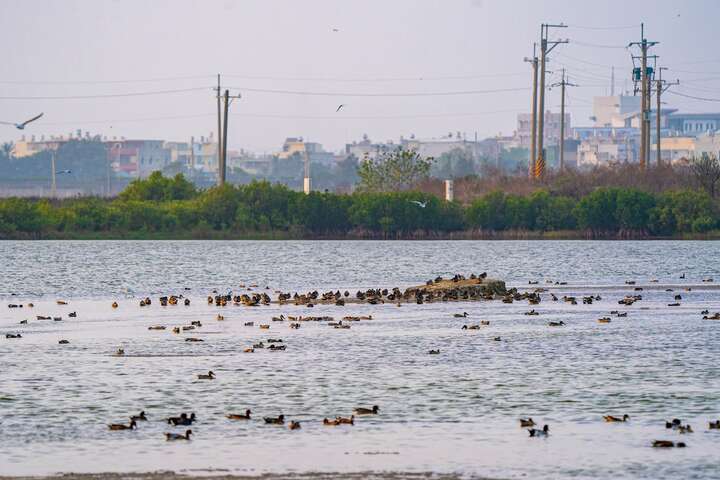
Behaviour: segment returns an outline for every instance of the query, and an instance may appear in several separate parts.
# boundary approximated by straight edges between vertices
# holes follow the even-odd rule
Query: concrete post
[[[445,200],[451,203],[454,199],[454,181],[452,180],[445,180]]]

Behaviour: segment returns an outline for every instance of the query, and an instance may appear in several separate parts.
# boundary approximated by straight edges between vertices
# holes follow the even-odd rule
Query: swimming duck
[[[137,428],[135,420],[131,420],[129,424],[130,425],[120,424],[109,424],[108,427],[111,430],[115,431],[136,429]]]
[[[245,413],[246,414],[228,414],[225,416],[229,419],[234,420],[250,420],[251,418],[251,410],[247,409]]]
[[[622,418],[609,415],[603,416],[603,419],[607,422],[625,422],[630,418],[628,414],[624,414]]]
[[[180,327],[174,327],[172,331],[174,332],[172,333],[179,334],[181,331]]]
[[[144,411],[142,411],[138,414],[140,415],[134,415],[130,417],[130,420],[133,421],[146,421],[148,420],[146,416]]]
[[[186,298],[185,300],[184,298],[184,304],[185,306],[189,306],[190,304],[190,299]]]
[[[324,418],[323,421],[323,425],[328,426],[336,426],[340,425],[340,424],[339,420],[335,419],[336,420],[329,420],[328,418]]]
[[[678,442],[676,445],[673,441],[663,440],[656,440],[652,442],[652,447],[659,448],[671,448],[675,447],[682,448],[686,446],[684,442]]]
[[[254,353],[254,348],[252,347],[247,347],[243,349],[243,353]]]
[[[277,417],[265,417],[263,418],[265,423],[267,424],[271,424],[276,425],[284,424],[284,415],[282,414]]]
[[[376,404],[370,409],[362,407],[358,407],[353,410],[354,415],[363,415],[378,414],[379,408]]]
[[[498,342],[502,341],[501,337],[499,336],[495,336],[497,337],[493,337],[493,341],[498,341]]]
[[[290,430],[296,430],[301,428],[301,425],[299,421],[291,421],[288,426]]]
[[[270,329],[270,325],[268,324],[262,324],[258,327],[261,329]]]
[[[536,316],[540,314],[535,310],[533,309],[529,311],[524,313],[524,315],[529,316]]]
[[[469,325],[462,325],[464,326],[460,328],[463,330],[478,330],[480,329],[480,325],[473,325],[467,326]]]
[[[211,380],[215,378],[215,374],[211,371],[209,371],[208,374],[198,374],[197,377],[198,379],[205,380]]]
[[[286,346],[285,345],[281,345],[271,344],[268,349],[272,351],[282,351],[286,350]]]
[[[26,319],[24,320],[22,320],[18,323],[23,324],[28,324],[28,320]]]
[[[716,420],[715,422],[710,421],[709,424],[709,429],[720,429],[720,420]]]
[[[191,325],[194,326],[198,327],[202,327],[202,325],[201,321],[197,320],[193,321],[191,321]]]
[[[218,314],[216,318],[217,321],[221,321],[225,320],[225,317],[223,315],[219,314]]]
[[[598,319],[598,323],[611,323],[611,319],[608,317],[605,317]]]
[[[341,424],[345,424],[354,425],[354,420],[355,416],[351,415],[350,417],[345,417],[337,416],[335,420]]]
[[[278,317],[273,316],[271,319],[271,320],[276,322],[280,321],[285,321],[285,316],[282,314]]]
[[[680,303],[676,302],[674,303],[670,303],[666,306],[672,307],[676,307],[681,305]]]
[[[62,300],[57,300],[57,305],[67,305],[67,302]]]
[[[148,330],[165,330],[166,328],[165,326],[157,325],[156,326],[152,326],[148,327]]]
[[[252,322],[246,322],[245,321],[244,326],[249,327],[250,327],[254,326],[254,322],[250,321]]]
[[[70,340],[63,339],[58,342],[58,343],[62,345],[67,344],[71,343],[68,341]]]
[[[455,318],[464,318],[468,317],[468,313],[466,312],[461,313],[463,314],[459,314],[457,313],[452,316]]]
[[[528,429],[529,435],[531,437],[545,437],[549,436],[549,428],[547,424],[545,424],[542,430],[538,429],[533,429],[535,428]]]
[[[77,316],[77,312],[70,312],[68,315],[68,317],[72,318],[76,318]]]
[[[692,427],[688,424],[684,426],[681,426],[683,425],[678,426],[678,432],[682,434],[691,433],[693,433]]]
[[[665,424],[666,428],[669,429],[674,428],[678,428],[681,424],[682,423],[680,419],[675,418],[670,422],[671,421],[666,421]]]
[[[552,321],[548,323],[548,326],[554,327],[563,326],[566,324],[562,321],[557,322],[553,321]]]
[[[169,433],[165,433],[166,439],[166,441],[171,441],[184,440],[189,441],[190,439],[191,434],[194,433],[189,429],[185,432],[184,436],[183,434]]]
[[[196,416],[194,412],[192,412],[189,417],[187,413],[183,413],[178,417],[171,417],[167,419],[168,424],[171,424],[176,426],[180,425],[185,426],[190,425],[196,420]]]
[[[115,354],[115,356],[124,356],[125,354],[125,352],[123,348],[118,348]]]
[[[290,323],[290,328],[293,329],[299,329],[301,325],[300,323]]]
[[[532,427],[536,425],[536,424],[532,418],[530,417],[529,417],[526,419],[521,418],[519,421],[520,421],[520,427]]]
[[[18,333],[19,334],[6,334],[6,338],[9,339],[17,339],[22,338],[22,335]]]
[[[440,350],[438,349],[432,349],[427,353],[432,354],[440,354]]]
[[[189,342],[204,342],[204,340],[199,338],[192,337],[188,337],[184,339],[186,340],[184,341]]]
[[[111,306],[112,306],[113,309],[119,308],[117,307],[119,306],[117,302],[113,302]]]

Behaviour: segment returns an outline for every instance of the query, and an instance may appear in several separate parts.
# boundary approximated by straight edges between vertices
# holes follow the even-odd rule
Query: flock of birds
[[[316,304],[333,304],[341,307],[350,301],[370,304],[393,303],[400,307],[403,301],[421,304],[427,302],[477,300],[500,300],[504,303],[526,301],[531,305],[538,305],[541,301],[541,293],[547,293],[553,303],[562,301],[576,306],[580,300],[584,304],[591,304],[602,299],[599,295],[578,297],[565,295],[561,298],[544,288],[536,288],[530,292],[520,292],[515,288],[499,293],[482,288],[486,273],[470,275],[469,280],[476,283],[468,284],[466,276],[456,275],[448,280],[438,277],[427,282],[424,287],[413,287],[403,291],[398,288],[358,290],[352,298],[350,292],[328,291],[323,293],[313,291],[301,294],[276,291],[278,304],[312,307]],[[209,305],[223,306],[232,304],[252,307],[271,304],[272,300],[266,292],[253,292],[257,285],[239,285],[248,292],[238,295],[214,293],[206,298]],[[353,322],[373,319],[372,315],[362,316],[346,316],[337,322],[331,316],[284,316],[271,317],[271,322],[257,325],[263,330],[269,329],[272,322],[288,322],[291,329],[300,328],[302,322],[324,322],[335,329],[350,329]],[[355,425],[355,416],[378,415],[380,408],[376,405],[369,408],[357,406],[350,417],[337,416],[333,419],[323,418],[321,423],[326,426]],[[242,352],[253,353],[257,349],[267,349],[273,351],[283,351],[287,348],[282,339],[270,338],[244,348]],[[546,424],[540,429],[532,418],[521,418],[520,426],[527,429],[530,437],[539,438],[550,436],[550,427]],[[135,430],[140,422],[149,420],[143,411],[129,417],[129,423],[112,423],[108,425],[109,430],[116,431]],[[198,420],[196,414],[192,412],[165,419],[169,425],[188,427]],[[301,429],[300,421],[291,420],[286,424],[284,414],[272,417],[263,417],[263,422],[268,425],[286,425],[291,430]],[[190,306],[190,299],[180,295],[171,295],[158,298],[160,306],[177,305]],[[694,433],[692,427],[678,419],[666,422],[666,428],[682,434]],[[188,429],[183,433],[166,432],[165,437],[167,441],[190,440],[192,430]],[[658,448],[685,447],[686,443],[667,440],[654,440],[651,445]],[[227,419],[235,421],[250,421],[252,412],[249,408],[243,413],[226,413]],[[173,333],[191,332],[203,325],[197,320],[188,325],[172,327]],[[636,293],[620,299],[617,304],[628,306],[642,300],[642,295]],[[631,418],[625,414],[621,416],[606,415],[602,418],[609,423],[627,422]],[[476,324],[463,324],[461,330],[478,330],[491,324],[486,319]],[[197,374],[197,380],[210,381],[218,378],[213,371]],[[703,310],[703,319],[720,320],[720,311],[711,315],[708,310]],[[146,296],[139,301],[139,307],[149,307],[154,301]],[[62,321],[62,317],[37,315],[38,320]],[[720,420],[709,421],[708,429],[720,431]],[[26,304],[8,304],[10,308],[34,308],[33,303]],[[464,312],[452,314],[454,319],[467,319],[471,314]],[[546,324],[551,327],[562,327],[566,325],[564,321],[551,321]],[[618,317],[626,317],[628,313],[613,309],[610,314]],[[677,293],[669,306],[678,306],[682,296]],[[151,325],[148,330],[167,330],[166,325]],[[5,338],[12,339],[22,338],[21,333],[8,333]],[[203,342],[200,338],[188,336],[184,340],[190,342]],[[541,314],[532,308],[524,315],[535,316]],[[611,323],[611,317],[598,318],[599,323]],[[115,356],[124,356],[126,351],[121,347],[115,352]],[[440,349],[431,349],[428,353],[432,355],[440,355]],[[255,327],[255,322],[244,322],[245,327]],[[116,300],[110,305],[114,310],[120,307]],[[77,312],[70,312],[68,317],[77,318]],[[216,320],[223,321],[225,317],[218,313]],[[69,344],[69,340],[61,339],[59,344]],[[58,300],[58,305],[67,305],[66,301]],[[627,285],[635,285],[635,281],[626,281]],[[537,285],[538,281],[529,281],[530,285]],[[634,287],[634,291],[642,291],[642,287]],[[493,340],[502,341],[501,337],[497,336]],[[442,284],[444,288],[432,288]],[[20,324],[27,324],[27,320],[22,320]]]

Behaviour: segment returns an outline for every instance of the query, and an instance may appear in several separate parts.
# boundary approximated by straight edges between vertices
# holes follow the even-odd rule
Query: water
[[[700,310],[720,311],[720,291],[701,279],[720,276],[717,242],[1,242],[0,255],[5,261],[0,287],[3,304],[34,302],[34,309],[0,309],[0,475],[157,470],[246,474],[277,472],[433,471],[502,478],[667,478],[716,478],[720,432],[707,430],[707,421],[720,417],[720,321],[701,320]],[[236,307],[207,306],[205,296],[214,289],[240,291],[239,283],[293,290],[411,286],[435,276],[483,271],[525,289],[529,279],[569,282],[556,295],[601,294],[602,300],[586,306],[551,301],[546,293],[541,304],[486,302],[394,305]],[[372,315],[375,319],[354,324],[351,330],[337,330],[320,323],[306,322],[297,331],[269,317],[279,315]],[[193,410],[198,416],[192,443],[164,442],[163,432],[185,430],[168,426],[162,418]],[[254,418],[281,414],[303,422],[301,431],[225,419],[224,414],[252,409]],[[321,418],[350,414],[354,406],[380,405],[380,415],[360,418],[355,426],[323,427]],[[175,293],[190,296],[191,306],[139,308],[139,296]],[[134,432],[111,432],[105,426],[144,409],[151,419]],[[531,439],[516,420],[524,415],[551,426],[549,439]],[[271,337],[285,340],[286,352],[242,353],[242,348]],[[676,417],[692,425],[696,433],[684,435],[664,429],[664,420]],[[687,449],[658,450],[648,447],[653,439],[685,440]],[[200,319],[204,327],[178,336],[169,332],[171,326],[188,324]],[[644,299],[627,308],[617,304],[618,298],[640,292]],[[629,315],[601,325],[596,319],[620,308]],[[627,424],[605,424],[602,414],[631,415]],[[481,331],[461,331],[461,324],[490,320]],[[37,321],[35,315],[62,315],[63,322]],[[199,381],[197,373],[215,371],[217,380]],[[624,281],[635,280],[646,289],[636,293]],[[564,320],[566,328],[547,327],[549,320]],[[679,307],[667,307],[678,292],[683,298]],[[466,321],[451,317],[462,310],[471,315]],[[155,323],[169,326],[167,331],[148,331]],[[201,344],[183,341],[189,336],[205,339]],[[19,332],[23,339],[5,339],[5,334]],[[128,356],[111,356],[122,345]],[[258,323],[271,323],[271,330],[259,330]],[[440,348],[441,355],[426,355],[430,348]],[[535,307],[541,316],[522,315]]]

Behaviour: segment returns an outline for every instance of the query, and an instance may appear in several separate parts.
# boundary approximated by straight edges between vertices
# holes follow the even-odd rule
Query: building
[[[637,150],[637,145],[633,138],[627,137],[623,140],[616,138],[591,137],[581,141],[577,148],[576,162],[578,168],[589,168],[597,166],[608,166],[614,164],[626,162],[630,163],[636,162],[638,157]]]
[[[698,136],[716,131],[720,129],[720,113],[674,113],[668,117],[668,128],[672,131],[680,135]]]
[[[548,110],[545,114],[543,130],[544,145],[557,144],[560,138],[561,117],[561,113],[553,113]],[[515,136],[518,138],[520,148],[530,149],[532,142],[532,114],[528,113],[523,113],[517,115],[517,127]],[[569,113],[565,113],[565,138],[571,138],[571,117]]]
[[[362,140],[358,142],[354,141],[350,144],[345,144],[345,151],[346,155],[354,155],[359,161],[366,160],[374,160],[381,156],[398,148],[399,147],[392,142],[384,143],[375,143],[370,140],[367,134],[364,134]]]
[[[122,138],[123,139],[106,142],[108,159],[113,169],[117,172],[131,177],[144,178],[150,175],[152,172],[161,170],[170,163],[170,152],[164,148],[164,140],[130,140]]]
[[[306,155],[309,159],[310,163],[318,163],[327,166],[333,166],[336,162],[336,157],[332,152],[328,152],[323,149],[321,144],[313,142],[305,142],[302,137],[288,137],[283,144],[282,151],[273,155],[280,160],[285,160],[297,155],[304,160]]]
[[[693,158],[696,154],[696,138],[691,136],[667,136],[661,138],[661,158],[664,163],[683,163],[688,161],[688,159]],[[650,148],[650,157],[652,163],[656,158],[656,143],[652,142]]]
[[[597,96],[593,98],[593,115],[590,119],[594,121],[594,127],[626,127],[625,118],[630,114],[638,114],[641,109],[641,96],[619,95],[613,96]]]

